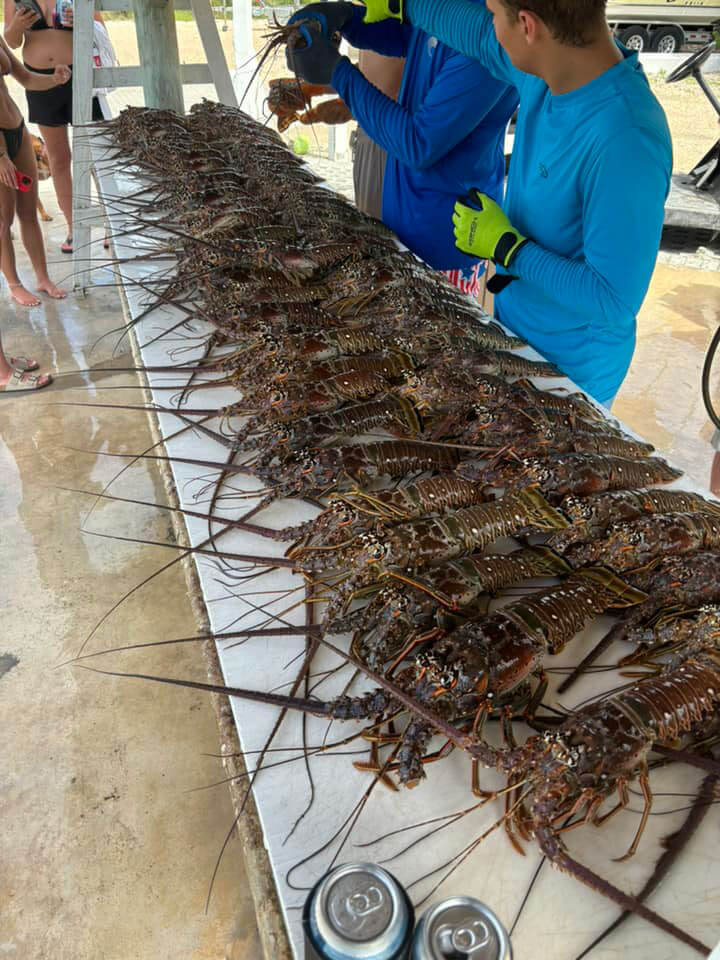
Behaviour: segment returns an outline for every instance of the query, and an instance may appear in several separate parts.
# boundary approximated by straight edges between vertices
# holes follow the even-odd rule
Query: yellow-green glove
[[[395,19],[403,22],[403,0],[363,0],[366,7],[366,13],[364,19],[364,23],[374,23],[389,19]]]
[[[490,259],[507,269],[521,247],[528,242],[527,238],[514,229],[506,215],[498,204],[488,196],[473,188],[467,195],[458,199],[454,208],[453,221],[456,246],[462,251],[478,259]]]

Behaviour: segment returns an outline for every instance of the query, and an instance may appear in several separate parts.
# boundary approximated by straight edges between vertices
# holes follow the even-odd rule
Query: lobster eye
[[[343,504],[343,508],[337,511],[338,521],[339,525],[343,526],[351,524],[353,520],[353,515],[349,509]]]
[[[278,443],[285,444],[290,442],[291,435],[288,431],[282,430],[277,433],[276,439]]]
[[[315,465],[314,461],[310,458],[305,458],[301,463],[301,473],[305,475],[312,473]]]
[[[286,396],[281,392],[278,391],[273,393],[270,398],[270,402],[272,406],[276,406],[282,403]]]
[[[382,559],[384,555],[385,551],[384,546],[380,543],[376,543],[372,545],[369,554],[369,559],[372,561],[378,561]]]

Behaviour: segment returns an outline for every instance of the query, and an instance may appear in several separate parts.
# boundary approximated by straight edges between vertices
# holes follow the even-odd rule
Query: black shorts
[[[43,126],[54,127],[72,125],[72,77],[68,82],[45,91],[26,91],[30,122]],[[104,120],[98,97],[94,97],[92,103],[92,121]],[[54,74],[54,68],[43,69],[24,64],[28,69],[41,74]]]

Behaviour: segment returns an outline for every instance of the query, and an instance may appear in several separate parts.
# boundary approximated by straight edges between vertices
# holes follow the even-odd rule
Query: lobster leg
[[[607,823],[620,812],[626,808],[629,802],[628,785],[626,779],[622,778],[618,780],[617,787],[619,802],[609,811],[601,816],[596,816],[593,820],[593,824],[598,827]]]
[[[623,862],[631,858],[636,852],[639,843],[648,821],[652,806],[652,793],[647,771],[639,776],[638,781],[643,794],[644,802],[644,807],[641,821],[633,841],[629,849],[625,855],[617,859],[616,862]]]

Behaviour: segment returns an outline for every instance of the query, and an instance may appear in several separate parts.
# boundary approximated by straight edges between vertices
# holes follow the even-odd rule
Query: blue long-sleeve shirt
[[[620,47],[624,60],[581,88],[555,97],[542,79],[516,70],[496,38],[491,15],[483,3],[467,0],[406,0],[406,11],[413,24],[432,33],[453,48],[479,60],[496,77],[515,86],[520,94],[520,110],[504,208],[514,226],[533,241],[523,247],[509,269],[518,279],[495,298],[497,316],[602,403],[611,399],[623,381],[634,351],[637,313],[648,290],[657,255],[672,167],[672,146],[665,116],[653,94],[635,55]]]
[[[506,126],[519,101],[515,90],[492,76],[480,63],[456,52],[421,30],[390,21],[372,25],[363,24],[364,7],[358,7],[355,17],[343,32],[352,46],[406,59],[398,102],[393,101],[374,87],[347,59],[342,59],[333,73],[332,84],[368,136],[385,149],[388,155],[383,190],[383,221],[397,233],[401,241],[435,269],[467,269],[472,261],[455,247],[451,216],[457,197],[475,185],[499,200],[502,196],[504,173],[504,138]]]

